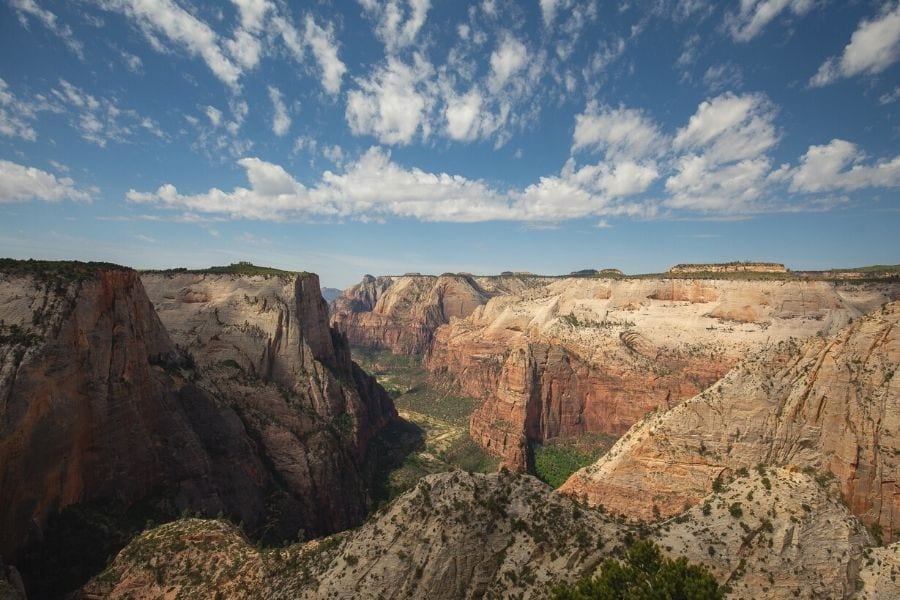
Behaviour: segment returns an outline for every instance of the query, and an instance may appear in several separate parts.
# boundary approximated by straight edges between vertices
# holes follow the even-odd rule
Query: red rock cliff
[[[333,531],[358,523],[368,509],[368,493],[359,465],[370,436],[396,413],[382,389],[351,363],[343,339],[331,336],[315,276],[292,281],[280,327],[267,333],[253,362],[270,367],[270,373],[223,374],[223,367],[212,368],[185,338],[175,346],[135,272],[125,269],[101,269],[72,281],[55,274],[0,274],[0,548],[4,557],[14,557],[24,543],[38,536],[49,515],[68,505],[94,499],[112,499],[127,506],[166,488],[167,500],[180,509],[232,515],[252,533],[267,523],[276,535],[294,536],[300,527],[313,534]],[[199,307],[201,295],[183,294],[184,301]],[[260,334],[242,323],[246,333]]]

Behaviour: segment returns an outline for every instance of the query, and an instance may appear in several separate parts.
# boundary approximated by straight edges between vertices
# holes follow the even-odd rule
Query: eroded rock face
[[[826,484],[833,474],[839,492],[851,511],[867,524],[879,523],[886,541],[892,541],[900,513],[900,496],[897,489],[900,441],[900,384],[895,373],[900,362],[900,303],[892,302],[855,321],[833,337],[813,337],[801,343],[791,339],[757,356],[749,357],[712,388],[665,413],[649,416],[617,443],[603,459],[573,475],[561,489],[635,518],[651,519],[655,509],[664,516],[680,512],[685,504],[694,505],[711,490],[715,480],[743,467],[751,468],[758,464],[784,466],[815,471]]]
[[[332,326],[345,334],[352,345],[374,348],[388,349],[397,354],[421,354],[429,349],[435,330],[452,319],[465,318],[494,295],[511,293],[537,285],[541,278],[516,276],[500,277],[476,277],[465,274],[446,274],[438,277],[417,275],[374,277],[366,275],[361,283],[345,291],[332,305]]]
[[[137,588],[148,599],[176,596],[210,598],[220,588],[234,598],[437,598],[545,598],[552,581],[572,581],[595,572],[599,564],[631,535],[646,536],[672,557],[684,556],[709,568],[721,583],[730,585],[732,598],[849,598],[853,594],[869,537],[860,523],[805,474],[772,468],[764,478],[755,472],[732,483],[724,492],[707,497],[708,511],[697,507],[678,518],[640,531],[597,511],[577,505],[531,477],[504,473],[484,475],[455,472],[429,476],[360,528],[328,539],[288,547],[261,556],[233,528],[221,523],[195,520],[176,522],[145,533],[119,554],[109,569],[83,590],[82,598],[125,598]]]
[[[648,412],[668,409],[697,394],[720,378],[744,357],[783,340],[833,332],[898,293],[891,285],[850,285],[825,282],[660,279],[614,280],[572,278],[495,297],[463,319],[456,320],[436,330],[425,364],[434,374],[452,374],[464,394],[486,399],[471,419],[471,435],[481,446],[503,457],[510,468],[527,468],[530,442],[596,431],[619,436]]]
[[[225,310],[215,319],[215,286],[180,285],[174,276],[153,289],[171,289],[174,304],[199,322],[216,321],[220,335],[208,331],[206,340],[190,327],[168,333],[135,272],[125,269],[99,269],[88,277],[74,281],[42,276],[0,274],[0,318],[3,324],[0,355],[0,546],[3,557],[14,558],[26,543],[39,538],[48,516],[69,505],[103,498],[125,505],[162,496],[174,508],[213,514],[221,512],[243,522],[250,533],[292,539],[302,527],[308,534],[328,533],[360,522],[368,506],[367,486],[359,468],[369,437],[396,413],[382,389],[351,362],[343,338],[331,334],[315,276],[304,276],[280,283],[277,306],[252,323]],[[229,277],[231,284],[252,293],[255,282]],[[234,316],[234,326],[223,323]]]

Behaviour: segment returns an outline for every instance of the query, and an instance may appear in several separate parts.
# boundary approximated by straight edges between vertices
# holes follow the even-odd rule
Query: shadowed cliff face
[[[900,464],[896,453],[900,446],[900,383],[896,372],[900,363],[900,303],[892,302],[859,319],[832,337],[815,337],[802,343],[792,340],[744,361],[720,382],[698,396],[663,414],[651,416],[635,427],[597,463],[574,474],[561,489],[635,518],[650,518],[655,509],[664,516],[680,512],[685,504],[696,503],[712,489],[714,480],[742,468],[752,468],[759,464],[812,470],[824,485],[833,486],[852,512],[868,525],[878,524],[886,541],[895,540],[900,514],[900,494],[897,487]]]
[[[69,505],[103,498],[125,506],[161,494],[174,509],[226,514],[243,521],[248,532],[277,539],[293,539],[302,528],[307,535],[331,532],[360,522],[368,507],[367,487],[359,467],[370,437],[396,413],[382,389],[351,363],[344,339],[331,333],[315,275],[279,280],[278,308],[269,322],[252,325],[243,318],[237,326],[217,325],[222,333],[240,331],[245,340],[236,369],[206,359],[208,348],[195,333],[177,330],[174,344],[135,272],[124,270],[99,270],[90,277],[71,281],[37,276],[0,274],[0,361],[0,547],[4,557],[14,557],[26,542],[37,540],[48,516]],[[193,311],[216,316],[203,290],[184,290],[179,299]],[[254,283],[241,277],[221,276],[252,292]]]

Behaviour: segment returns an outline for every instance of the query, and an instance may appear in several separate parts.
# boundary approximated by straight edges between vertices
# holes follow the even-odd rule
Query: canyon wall
[[[849,509],[869,526],[875,524],[887,541],[895,539],[900,513],[900,491],[896,485],[900,471],[900,382],[896,373],[900,360],[900,302],[887,303],[830,337],[813,337],[803,342],[791,339],[758,354],[751,354],[720,382],[694,398],[665,413],[648,416],[633,428],[599,462],[574,474],[560,489],[630,517],[645,519],[676,514],[708,494],[717,480],[726,479],[741,469],[772,465],[813,472],[823,486],[832,487]]]
[[[540,284],[545,278],[526,276],[478,277],[466,274],[445,274],[440,276],[413,275],[373,277],[367,274],[359,284],[347,290],[331,304],[331,325],[346,335],[351,345],[390,350],[397,354],[415,355],[425,353],[430,346],[435,330],[452,320],[466,317],[493,296],[514,293]]]
[[[486,449],[503,457],[510,468],[528,468],[530,443],[594,431],[620,435],[648,412],[671,408],[717,381],[744,357],[784,340],[830,333],[897,294],[898,286],[836,284],[827,282],[652,279],[614,280],[571,278],[496,297],[475,309],[469,317],[452,322],[436,330],[425,364],[432,373],[453,375],[463,393],[485,400],[472,416],[469,426],[473,439]]]
[[[367,485],[359,466],[371,436],[396,413],[382,389],[351,362],[345,340],[330,331],[315,275],[280,280],[272,296],[258,293],[261,281],[230,276],[219,277],[268,305],[217,314],[215,289],[194,284],[202,275],[150,276],[151,286],[164,300],[183,309],[168,311],[167,316],[197,314],[197,322],[214,323],[219,332],[177,326],[188,319],[174,318],[171,336],[135,271],[110,265],[9,262],[0,274],[0,551],[5,559],[14,559],[25,545],[38,541],[49,517],[67,506],[101,499],[126,507],[139,502],[161,502],[172,509],[229,514],[252,534],[291,539],[302,529],[315,535],[334,531],[360,522],[368,507]]]

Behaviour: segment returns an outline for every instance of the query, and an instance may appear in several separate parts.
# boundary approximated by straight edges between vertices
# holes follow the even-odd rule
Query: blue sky
[[[366,273],[526,270],[548,274],[614,266],[629,272],[653,272],[688,261],[777,260],[796,270],[900,262],[900,114],[900,3],[818,0],[656,0],[611,3],[592,0],[383,0],[325,2],[154,0],[0,0],[0,256],[113,261],[137,267],[205,266],[241,260],[319,273],[325,286],[347,287]]]

